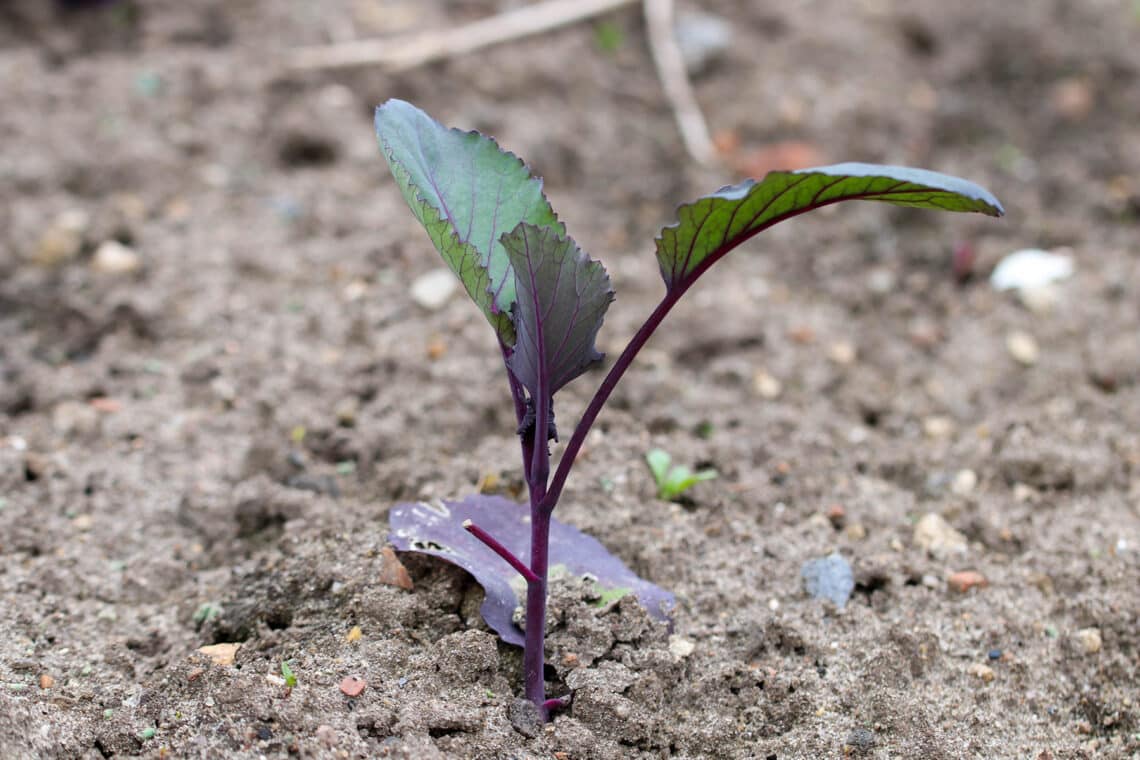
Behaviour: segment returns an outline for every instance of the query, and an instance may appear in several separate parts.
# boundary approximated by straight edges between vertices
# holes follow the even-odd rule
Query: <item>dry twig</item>
[[[673,25],[673,0],[644,0],[644,10],[650,47],[658,75],[675,116],[681,136],[687,151],[693,159],[703,166],[710,166],[716,163],[717,154],[709,134],[707,126],[688,77],[683,57],[675,36]]]
[[[377,65],[388,71],[409,69],[434,61],[469,53],[488,46],[556,29],[632,4],[638,0],[551,0],[546,2],[521,8],[449,30],[432,30],[404,38],[361,40],[300,49],[290,64],[294,70],[315,70]],[[717,154],[693,91],[673,29],[673,0],[643,0],[649,42],[656,69],[678,125],[686,150],[695,161],[704,166],[715,165]]]
[[[581,21],[634,3],[637,0],[553,0],[520,8],[453,29],[429,31],[404,38],[363,40],[301,49],[291,63],[292,69],[303,70],[341,68],[365,65],[378,65],[389,71],[408,69],[441,59],[457,56],[499,43],[537,34]]]

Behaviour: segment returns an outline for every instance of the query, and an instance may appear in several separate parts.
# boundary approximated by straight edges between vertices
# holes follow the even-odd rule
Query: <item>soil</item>
[[[0,6],[0,175],[0,757],[623,758],[1126,758],[1140,756],[1140,56],[1136,5],[1125,0],[1031,3],[811,0],[782,4],[708,0],[699,7],[729,21],[734,37],[721,58],[693,78],[702,107],[737,169],[699,170],[686,157],[652,66],[638,9],[396,75],[369,68],[297,75],[286,67],[297,46],[455,25],[519,3],[430,0],[13,2]],[[650,241],[680,202],[781,162],[860,160],[928,166],[982,182],[1006,203],[1004,221],[852,204],[782,225],[715,267],[650,344],[592,433],[557,513],[679,599],[672,633],[654,625],[630,598],[600,609],[570,580],[553,589],[548,690],[575,699],[550,725],[535,725],[519,702],[521,652],[496,640],[477,615],[481,592],[466,574],[436,560],[386,552],[386,513],[394,503],[469,494],[480,484],[520,495],[513,413],[491,332],[459,294],[434,312],[413,303],[408,284],[441,264],[390,180],[371,133],[371,109],[390,96],[412,100],[444,122],[487,131],[531,163],[578,243],[606,262],[619,293],[599,340],[612,357],[661,295]],[[1068,249],[1076,272],[1029,306],[987,284],[999,258],[1020,248]],[[720,473],[679,504],[658,501],[642,456],[652,445]],[[806,594],[800,567],[836,551],[853,566],[856,590],[844,609]],[[562,393],[559,420],[573,420],[601,375],[592,372]]]

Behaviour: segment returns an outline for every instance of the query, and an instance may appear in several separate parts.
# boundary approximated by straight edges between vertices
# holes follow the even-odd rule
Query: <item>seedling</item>
[[[286,687],[292,689],[297,685],[297,677],[287,661],[282,660],[281,663],[281,675],[285,682]]]
[[[698,483],[716,478],[719,474],[713,469],[704,469],[694,472],[689,467],[682,465],[672,465],[672,457],[665,451],[659,448],[653,448],[646,455],[646,461],[655,480],[658,498],[668,501],[673,501],[678,499],[689,489]]]
[[[556,567],[591,576],[602,589],[630,589],[653,615],[666,619],[672,605],[672,596],[635,576],[594,540],[551,518],[571,469],[596,418],[631,363],[683,295],[713,265],[750,238],[777,223],[815,209],[847,200],[872,200],[898,205],[1001,216],[1003,207],[987,190],[965,180],[920,169],[852,163],[795,171],[778,171],[722,189],[680,207],[677,221],[663,228],[655,244],[665,294],[613,363],[576,424],[553,471],[548,441],[559,441],[553,406],[556,392],[603,359],[594,342],[614,293],[605,269],[576,245],[544,196],[541,179],[532,176],[522,161],[479,133],[447,129],[410,104],[393,99],[376,110],[376,127],[381,149],[410,208],[496,333],[513,402],[529,499],[528,509],[500,497],[479,494],[433,507],[421,504],[398,505],[390,512],[391,538],[398,549],[428,553],[464,567],[485,587],[482,615],[504,640],[524,646],[525,693],[545,718],[569,699],[546,699],[544,677],[544,634],[548,577]],[[523,635],[516,623],[517,593],[525,594]]]

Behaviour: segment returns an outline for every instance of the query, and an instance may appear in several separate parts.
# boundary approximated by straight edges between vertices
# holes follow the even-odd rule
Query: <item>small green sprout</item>
[[[289,665],[287,661],[281,661],[281,675],[285,681],[285,685],[289,688],[294,688],[297,684],[297,678],[294,672]]]
[[[686,491],[699,482],[713,479],[719,476],[715,469],[704,469],[694,472],[688,467],[681,465],[671,466],[672,460],[671,456],[662,449],[653,448],[646,455],[646,460],[657,486],[657,497],[669,501],[676,501]]]
[[[200,605],[196,610],[193,616],[193,622],[198,626],[213,620],[220,614],[222,608],[209,602]]]

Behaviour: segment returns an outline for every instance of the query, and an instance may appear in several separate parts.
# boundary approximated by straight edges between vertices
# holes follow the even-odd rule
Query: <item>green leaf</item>
[[[645,457],[656,484],[660,490],[666,482],[671,462],[671,456],[665,451],[659,448],[655,448],[648,451]]]
[[[456,274],[505,344],[513,345],[516,339],[509,315],[515,300],[515,282],[510,262],[499,238],[522,222],[555,230],[560,235],[565,230],[544,196],[541,179],[535,178],[516,155],[501,150],[495,141],[476,132],[465,132],[444,127],[412,104],[391,99],[376,110],[375,125],[381,149],[408,204],[447,264]]]
[[[281,661],[281,674],[287,687],[292,688],[297,685],[297,679],[295,674],[289,665],[287,661]]]
[[[518,338],[514,351],[508,360],[513,373],[534,399],[538,398],[542,387],[548,400],[558,390],[603,358],[595,346],[595,338],[614,295],[608,275],[601,263],[590,258],[568,237],[560,236],[555,230],[522,223],[501,239],[515,272],[517,295],[514,324]]]
[[[678,222],[664,228],[657,239],[657,258],[667,289],[686,288],[710,266],[735,247],[759,232],[781,221],[824,206],[847,200],[870,200],[905,206],[1001,216],[1004,212],[998,200],[984,188],[962,179],[930,171],[903,167],[853,163],[846,163],[792,172],[771,172],[758,182],[751,180],[725,188],[678,208]]]
[[[680,495],[698,483],[716,478],[718,474],[715,470],[707,469],[693,473],[686,467],[678,466],[669,473],[666,488],[670,500]]]

